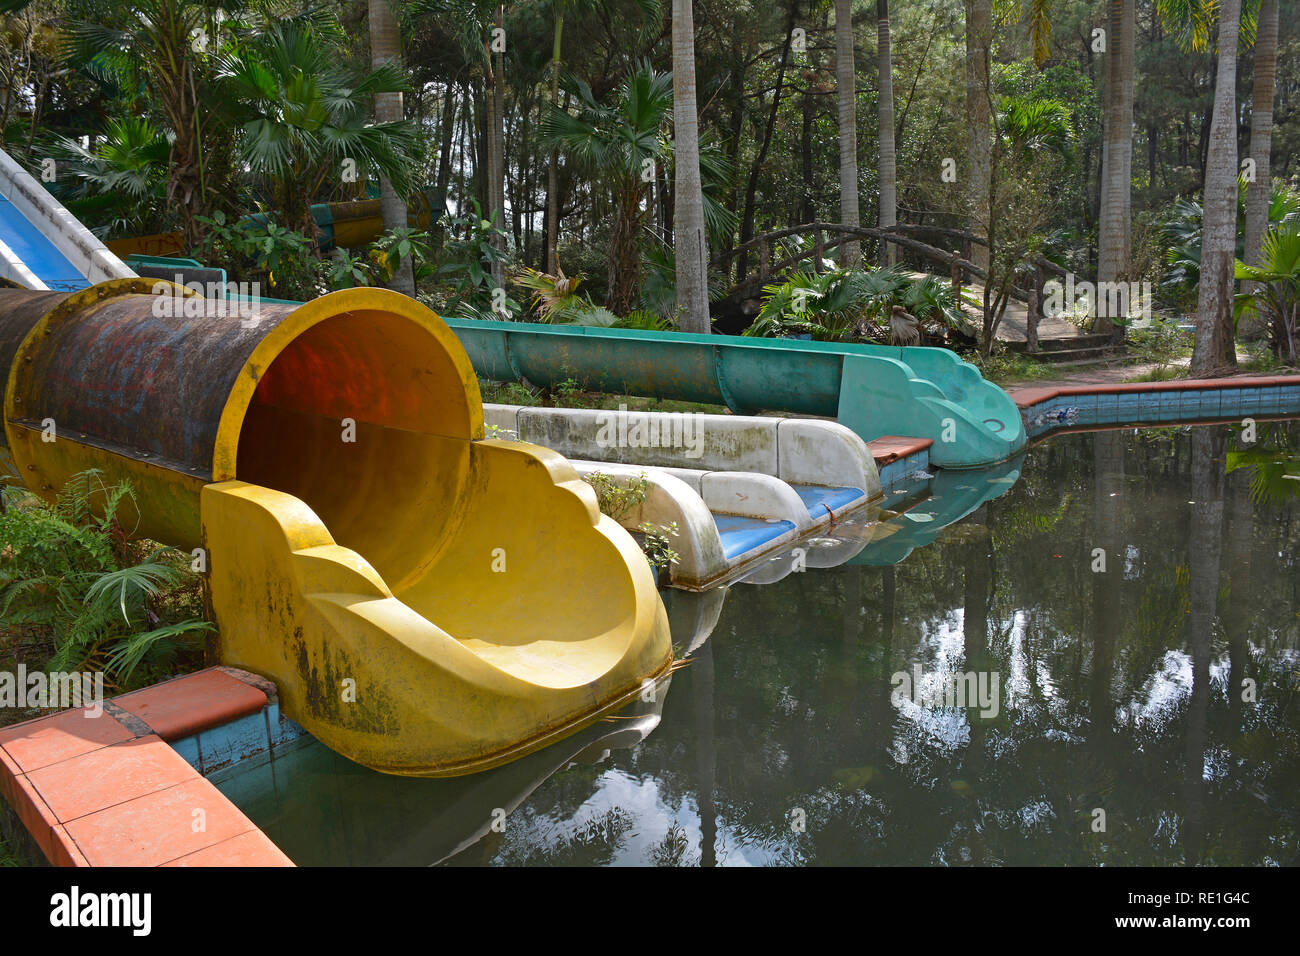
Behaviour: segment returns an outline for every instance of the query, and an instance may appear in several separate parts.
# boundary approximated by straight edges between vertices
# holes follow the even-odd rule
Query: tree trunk
[[[619,196],[615,197],[616,204],[610,235],[608,266],[608,292],[606,305],[615,315],[624,316],[636,308],[640,291],[640,233],[643,216],[642,201],[644,190],[638,180],[624,188]]]
[[[682,332],[707,333],[711,330],[707,282],[707,247],[700,168],[692,0],[673,0],[672,25],[674,129],[673,138],[675,178],[673,247],[675,251],[677,304]]]
[[[799,5],[795,1],[790,7],[785,28],[785,38],[782,46],[772,102],[758,149],[748,177],[744,201],[740,234],[740,244],[747,242],[755,236],[755,209],[758,181],[766,160],[776,122],[784,86],[785,73],[789,62],[794,25]],[[748,254],[743,252],[738,257],[737,267],[739,277],[748,275]]]
[[[1271,180],[1271,142],[1275,88],[1278,23],[1278,0],[1261,0],[1255,50],[1252,110],[1250,132],[1250,155],[1255,164],[1254,179],[1248,186],[1243,261],[1249,265],[1260,265],[1260,251],[1264,234],[1268,228]],[[1243,336],[1253,338],[1263,335],[1264,325],[1258,317],[1243,317]],[[1258,283],[1247,283],[1247,291],[1255,291]]]
[[[446,86],[444,108],[442,120],[440,152],[437,176],[437,194],[445,206],[449,194],[456,115],[456,91],[453,83],[448,82]]]
[[[1106,55],[1105,134],[1102,163],[1101,206],[1098,229],[1098,283],[1128,282],[1131,257],[1131,210],[1134,46],[1135,38],[1134,0],[1108,0],[1108,27],[1109,41]],[[1115,342],[1122,341],[1124,316],[1112,316],[1105,307],[1097,309],[1096,333],[1110,334]],[[1099,290],[1098,304],[1114,299]]]
[[[982,236],[987,236],[991,221],[990,198],[992,167],[991,103],[990,67],[992,38],[992,0],[965,0],[966,26],[966,111],[971,133],[968,149],[967,194],[973,232]],[[972,249],[972,262],[987,273],[989,266],[989,252],[987,247],[977,244]]]
[[[800,143],[802,182],[802,192],[799,213],[791,226],[813,221],[817,218],[814,201],[816,176],[813,155],[813,123],[815,116],[815,102],[810,94],[811,76],[806,79],[801,105],[802,109],[802,121]]]
[[[878,60],[879,84],[879,171],[880,193],[878,225],[887,230],[897,224],[896,193],[896,161],[890,32],[888,0],[877,0]],[[891,266],[897,259],[895,247],[887,242],[882,242],[881,265]]]
[[[489,169],[491,177],[490,192],[493,209],[497,214],[497,226],[505,228],[505,147],[504,116],[505,109],[504,53],[498,52],[493,54],[493,79],[491,93],[492,104],[490,118],[493,128],[489,142],[491,150]],[[503,288],[505,283],[505,264],[500,259],[492,264],[492,275],[497,288]],[[497,4],[495,26],[504,30],[504,4]],[[498,235],[494,242],[500,252],[505,253],[504,240]]]
[[[859,207],[856,122],[856,80],[854,68],[854,39],[851,16],[851,0],[835,0],[836,79],[838,106],[840,175],[840,219],[842,224],[856,227],[860,225]],[[845,268],[856,268],[860,263],[860,243],[856,238],[840,244],[840,265]]]
[[[1184,821],[1181,834],[1187,866],[1202,863],[1205,826],[1205,755],[1208,745],[1208,715],[1212,693],[1210,667],[1218,629],[1218,602],[1222,573],[1223,527],[1225,473],[1223,463],[1226,442],[1222,433],[1211,429],[1192,429],[1191,493],[1193,501],[1188,539],[1189,599],[1186,620],[1185,645],[1190,653],[1192,686],[1186,710]],[[1231,44],[1226,47],[1229,56],[1235,60],[1240,0],[1223,0],[1222,15],[1232,14]],[[1226,48],[1221,24],[1220,51]],[[1214,165],[1213,145],[1209,165]]]
[[[1191,364],[1192,375],[1210,377],[1236,367],[1235,346],[1233,335],[1233,297],[1237,207],[1236,66],[1241,0],[1221,0],[1215,95],[1206,166],[1201,263],[1195,344]]]
[[[558,258],[559,183],[558,176],[559,151],[557,147],[551,147],[547,175],[547,201],[545,217],[545,249],[543,271],[553,275],[558,274],[559,267]],[[562,47],[561,43],[564,11],[563,2],[555,3],[555,23],[553,48],[550,104],[556,108],[559,104],[559,81]]]
[[[387,0],[369,0],[369,19],[372,65],[375,69],[387,63],[401,64],[400,43],[395,18]],[[408,227],[406,199],[396,192],[387,178],[380,176],[381,210],[385,231]],[[400,122],[403,118],[403,95],[399,93],[376,93],[374,97],[375,123]],[[415,287],[412,262],[406,257],[387,284],[388,288],[414,297]]]

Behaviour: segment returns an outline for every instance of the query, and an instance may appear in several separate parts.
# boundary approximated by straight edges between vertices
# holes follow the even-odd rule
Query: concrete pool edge
[[[1020,410],[1029,440],[1038,440],[1056,431],[1114,427],[1153,427],[1229,421],[1249,417],[1283,417],[1300,415],[1300,374],[1150,382],[1070,385],[1020,388],[1008,392]]]
[[[215,666],[106,701],[100,715],[76,708],[0,729],[0,795],[47,861],[56,866],[293,866],[288,857],[208,780],[206,775],[269,752],[304,736],[301,728],[281,715],[274,685],[255,675],[227,667]]]

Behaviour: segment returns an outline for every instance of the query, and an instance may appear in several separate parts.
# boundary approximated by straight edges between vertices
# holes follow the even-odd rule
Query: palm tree
[[[1131,203],[1134,82],[1135,0],[1108,0],[1108,43],[1106,57],[1106,84],[1104,106],[1105,134],[1102,153],[1101,204],[1098,227],[1098,283],[1128,281],[1131,257]],[[1123,325],[1099,310],[1096,332],[1112,334],[1115,342],[1123,341]]]
[[[576,108],[576,114],[553,106],[541,125],[543,139],[560,147],[571,160],[594,176],[606,179],[612,193],[614,210],[608,256],[608,308],[623,316],[636,308],[640,286],[641,265],[640,236],[647,211],[645,203],[650,181],[644,174],[647,161],[657,162],[666,155],[660,131],[672,106],[673,76],[658,72],[648,63],[643,63],[621,83],[611,106],[597,102],[589,85],[573,77],[568,83]]]
[[[888,0],[877,0],[877,12],[879,93],[878,106],[880,195],[878,224],[881,229],[889,229],[897,223],[896,198],[896,161],[890,30]],[[882,245],[881,265],[891,265],[895,258],[894,246],[885,241]]]
[[[1233,296],[1237,201],[1236,82],[1237,50],[1242,0],[1221,0],[1220,5],[1215,95],[1208,149],[1204,190],[1204,208],[1196,334],[1191,365],[1193,375],[1210,376],[1223,369],[1237,367],[1233,332]]]
[[[708,254],[700,166],[700,148],[696,97],[694,35],[692,0],[673,0],[672,39],[673,61],[674,160],[675,180],[673,235],[677,283],[676,294],[683,332],[708,333],[710,329],[707,271]]]
[[[966,52],[966,110],[970,131],[966,192],[974,233],[987,235],[991,220],[990,197],[992,173],[992,91],[990,74],[992,39],[992,0],[965,0],[966,26],[965,30]],[[974,243],[970,261],[987,272],[989,264],[989,253],[987,247]]]
[[[543,268],[544,273],[559,273],[558,253],[559,191],[558,169],[559,159],[558,147],[551,146],[547,171],[547,193],[544,230],[545,234],[545,245]],[[551,108],[559,108],[559,88],[562,47],[561,42],[565,10],[569,0],[553,0],[554,28],[550,98]]]
[[[218,110],[206,108],[211,73],[206,44],[196,44],[196,36],[211,37],[211,48],[215,50],[219,24],[216,7],[196,0],[139,0],[131,4],[106,4],[96,20],[75,23],[71,28],[70,61],[98,73],[109,74],[122,82],[123,89],[148,90],[160,106],[172,136],[166,199],[179,218],[185,242],[196,245],[203,228],[197,217],[211,210],[212,192],[206,173],[215,144],[210,130],[221,118]]]
[[[1249,265],[1261,265],[1260,251],[1269,216],[1271,177],[1271,148],[1279,11],[1278,0],[1262,0],[1259,13],[1255,50],[1250,141],[1250,153],[1255,165],[1255,177],[1248,187],[1245,227],[1244,261]],[[1254,331],[1248,322],[1244,330],[1249,334]]]
[[[56,155],[65,171],[76,182],[60,196],[69,210],[80,219],[91,214],[100,221],[109,220],[109,226],[97,230],[103,238],[138,235],[158,231],[166,209],[166,193],[171,145],[166,136],[143,117],[125,117],[109,121],[100,142],[92,148],[84,147],[75,140],[61,136],[56,143]]]
[[[672,222],[673,248],[677,263],[677,307],[681,312],[681,332],[708,333],[708,244],[705,233],[705,199],[699,179],[699,118],[695,110],[695,27],[691,0],[672,0],[672,60],[673,168],[676,174],[676,190],[673,196]]]
[[[989,267],[982,304],[983,322],[978,341],[983,355],[989,356],[1019,268],[1029,258],[1041,237],[1043,206],[1036,204],[1045,191],[1051,166],[1042,164],[1069,160],[1073,152],[1072,129],[1066,104],[1051,98],[1003,96],[999,101],[990,167],[990,207],[1004,212],[988,222]]]
[[[1239,318],[1251,318],[1263,311],[1271,318],[1273,348],[1278,356],[1293,365],[1300,364],[1297,342],[1297,312],[1300,308],[1300,221],[1293,220],[1278,225],[1268,231],[1263,238],[1257,264],[1250,264],[1237,260],[1235,270],[1236,278],[1248,280],[1250,288],[1236,296],[1236,312]]]
[[[311,234],[315,226],[308,210],[318,190],[330,177],[339,173],[346,158],[387,178],[401,195],[411,187],[413,128],[405,121],[369,124],[370,99],[376,94],[404,91],[407,79],[391,62],[363,75],[345,69],[309,24],[284,21],[217,58],[216,75],[230,113],[242,127],[241,158],[255,174],[266,177],[273,204],[286,226]]]
[[[835,0],[836,79],[838,107],[840,171],[840,218],[842,224],[855,227],[860,225],[859,209],[856,122],[856,81],[854,67],[854,41],[851,16],[851,0]],[[855,238],[840,244],[840,263],[845,268],[858,266],[860,260],[860,244]]]
[[[504,228],[505,224],[505,130],[504,126],[505,92],[504,55],[500,47],[493,50],[490,40],[485,46],[488,90],[487,105],[488,133],[488,186],[487,193],[489,218]],[[493,277],[497,288],[503,287],[505,282],[504,255],[494,260],[492,265]],[[497,3],[493,22],[496,30],[504,32],[504,3]],[[504,231],[494,236],[499,249],[504,253]]]
[[[387,0],[369,0],[369,17],[372,65],[376,69],[389,65],[402,70],[400,41],[395,18]],[[380,181],[382,215],[385,231],[408,228],[407,201],[395,190],[387,177],[381,176]],[[379,92],[374,95],[374,115],[376,123],[394,123],[404,120],[403,97],[401,92]],[[403,257],[387,287],[414,297],[415,289],[413,269],[410,257]]]

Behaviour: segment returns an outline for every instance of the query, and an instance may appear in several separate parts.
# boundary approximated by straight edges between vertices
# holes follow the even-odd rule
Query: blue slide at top
[[[27,267],[52,290],[65,291],[75,291],[88,287],[90,283],[68,260],[49,239],[8,200],[0,196],[0,238]]]

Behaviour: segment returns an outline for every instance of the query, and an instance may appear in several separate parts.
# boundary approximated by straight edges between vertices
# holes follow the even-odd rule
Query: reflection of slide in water
[[[49,499],[75,474],[98,467],[107,483],[128,479],[136,486],[139,534],[194,552],[204,559],[221,660],[275,680],[286,712],[327,745],[362,764],[392,773],[433,777],[477,772],[537,750],[634,698],[644,680],[664,672],[672,659],[667,618],[645,558],[629,534],[598,512],[594,492],[557,453],[531,444],[485,440],[477,379],[456,339],[438,318],[414,300],[382,289],[347,290],[298,306],[263,306],[255,322],[224,314],[197,321],[158,306],[147,279],[109,281],[75,294],[0,289],[0,364],[8,378],[5,418],[6,454],[31,490]]]
[[[987,469],[954,471],[938,470],[922,480],[903,483],[886,489],[885,497],[846,515],[814,536],[765,559],[733,584],[773,584],[793,573],[816,568],[833,568],[844,564],[881,566],[899,564],[914,550],[933,542],[944,529],[964,518],[985,502],[1004,494],[1018,478],[1023,455]],[[683,614],[675,592],[670,607],[670,617]],[[680,631],[674,618],[674,641]]]
[[[870,542],[847,563],[859,565],[882,566],[899,564],[914,550],[933,542],[942,530],[966,517],[986,502],[1001,496],[1018,480],[1023,459],[1023,453],[1014,459],[985,469],[956,471],[939,470],[924,484],[907,486],[899,493],[886,500],[881,515],[883,520],[876,526]]]
[[[621,711],[591,725],[568,738],[504,766],[475,775],[447,780],[409,780],[369,772],[314,742],[276,757],[273,772],[270,764],[236,774],[218,783],[218,787],[254,819],[296,863],[407,866],[434,865],[463,853],[490,856],[497,831],[516,824],[510,815],[550,778],[570,766],[601,764],[614,751],[634,747],[658,726],[671,677],[665,676]]]

